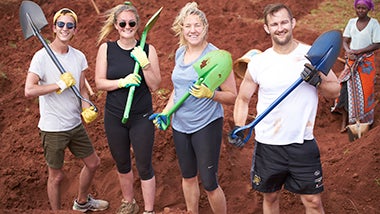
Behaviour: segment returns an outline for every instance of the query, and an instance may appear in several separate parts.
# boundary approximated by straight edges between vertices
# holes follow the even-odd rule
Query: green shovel
[[[212,91],[219,87],[229,76],[232,70],[232,58],[230,53],[224,50],[215,50],[210,52],[209,52],[195,63],[194,62],[193,66],[198,75],[198,80],[194,83],[198,85],[204,84]],[[161,130],[166,130],[170,123],[170,117],[183,103],[190,95],[189,91],[181,97],[181,98],[168,112],[159,114],[153,114],[148,118],[151,120],[157,120]]]
[[[156,22],[159,17],[160,14],[163,7],[161,7],[149,20],[146,24],[143,31],[140,42],[140,47],[144,48],[148,31],[151,29]],[[135,88],[135,86],[131,86],[129,90],[129,91],[125,108],[122,120],[122,122],[124,125],[127,121],[129,117],[129,114],[131,106],[133,99]],[[135,64],[134,70],[133,74],[138,74],[140,66],[139,65],[137,61]]]

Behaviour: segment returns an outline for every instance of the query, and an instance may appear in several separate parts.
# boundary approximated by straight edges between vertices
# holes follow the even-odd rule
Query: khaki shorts
[[[40,131],[40,136],[42,141],[42,145],[44,150],[44,155],[47,165],[52,168],[57,169],[62,168],[64,161],[64,156],[66,147],[68,147],[72,154],[77,158],[82,159],[91,155],[95,151],[88,136],[83,124],[80,125],[73,129],[68,131],[58,132],[50,132]]]

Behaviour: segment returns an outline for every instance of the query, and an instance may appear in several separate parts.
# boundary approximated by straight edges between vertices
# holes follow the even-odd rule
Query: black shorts
[[[299,194],[314,194],[321,193],[323,189],[322,169],[320,159],[320,154],[319,149],[315,140],[305,140],[303,144],[294,143],[289,145],[269,145],[256,142],[253,157],[251,172],[251,180],[253,188],[261,192],[268,193],[279,191],[283,185],[285,189],[291,192]]]

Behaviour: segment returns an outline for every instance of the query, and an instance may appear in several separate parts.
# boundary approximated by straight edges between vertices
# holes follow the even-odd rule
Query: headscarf
[[[360,4],[366,5],[369,10],[374,10],[374,4],[372,0],[355,0],[354,3],[354,5],[355,9],[357,5]]]
[[[70,10],[72,9],[65,8],[60,9],[58,12],[56,12],[53,18],[53,23],[55,24],[58,18],[63,15],[70,15],[75,21],[76,26],[78,24],[78,20],[77,16],[74,11]]]

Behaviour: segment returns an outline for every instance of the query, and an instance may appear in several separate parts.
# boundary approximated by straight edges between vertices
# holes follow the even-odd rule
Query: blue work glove
[[[244,135],[243,131],[238,131],[238,132],[234,134],[234,132],[241,126],[235,126],[233,130],[229,132],[228,137],[228,139],[229,143],[237,147],[243,147],[245,144],[244,139]]]
[[[161,130],[166,130],[170,124],[170,118],[167,117],[166,112],[161,112],[163,113],[153,113],[149,118],[149,120],[152,120],[155,126]]]
[[[318,87],[322,80],[319,74],[318,70],[316,70],[314,66],[308,63],[304,64],[305,68],[301,74],[302,79],[306,82],[315,87]]]

